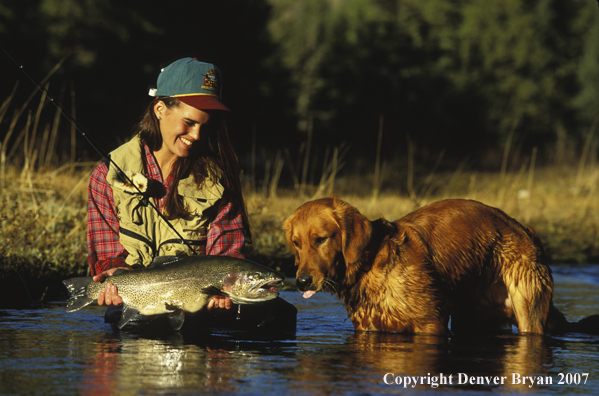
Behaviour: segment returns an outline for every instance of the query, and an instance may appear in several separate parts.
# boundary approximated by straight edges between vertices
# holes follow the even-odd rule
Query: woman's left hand
[[[208,309],[217,308],[221,308],[230,309],[232,304],[230,299],[228,297],[218,296],[213,296],[213,297],[209,302],[207,307]]]

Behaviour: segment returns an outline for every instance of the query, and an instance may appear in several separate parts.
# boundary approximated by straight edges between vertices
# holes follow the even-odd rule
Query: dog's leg
[[[518,287],[510,288],[510,297],[512,304],[512,308],[518,324],[518,329],[521,334],[530,333],[543,334],[543,327],[531,320],[531,308],[530,303],[528,300],[528,295],[524,293]]]
[[[473,320],[472,316],[467,314],[463,312],[456,312],[451,315],[451,332],[455,335],[472,334],[476,334],[478,331],[475,320]]]
[[[539,334],[544,334],[551,303],[553,285],[548,267],[542,264],[525,260],[513,263],[504,275],[504,281],[507,287],[511,302],[513,311],[517,321],[520,334],[530,333]]]

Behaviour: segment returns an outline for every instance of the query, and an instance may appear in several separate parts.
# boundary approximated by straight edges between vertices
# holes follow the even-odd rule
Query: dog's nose
[[[308,287],[312,285],[313,278],[309,275],[300,275],[299,277],[298,275],[296,282],[297,286],[300,291],[306,291]]]

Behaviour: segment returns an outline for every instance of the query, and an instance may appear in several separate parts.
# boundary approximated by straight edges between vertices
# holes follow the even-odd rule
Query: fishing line
[[[126,180],[129,184],[133,185],[140,194],[144,194],[140,189],[112,159],[93,140],[85,131],[81,125],[77,121],[63,106],[59,101],[54,98],[46,87],[29,72],[22,62],[21,62],[1,44],[0,45],[3,51],[17,66],[36,87],[40,91],[46,94],[48,99],[58,110],[75,128],[86,140],[90,145],[104,160],[108,162],[117,169],[119,176]],[[186,245],[192,253],[196,253],[191,246],[160,211],[151,200],[148,200],[149,205],[154,209],[159,216],[169,227],[179,239],[181,243]]]
[[[23,279],[19,272],[15,269],[12,270],[18,275],[18,276],[21,281],[28,296],[35,308],[40,309],[40,308],[36,303],[29,292],[29,290],[26,283]]]

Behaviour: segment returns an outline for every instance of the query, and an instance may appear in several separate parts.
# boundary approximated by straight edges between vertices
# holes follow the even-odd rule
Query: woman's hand
[[[230,309],[232,304],[230,299],[228,297],[218,296],[213,296],[213,297],[209,302],[207,307],[208,309],[217,308],[223,308]]]
[[[118,305],[123,303],[122,298],[118,295],[118,291],[116,286],[108,282],[105,287],[100,291],[97,299],[98,305]],[[114,272],[120,269],[130,270],[132,268],[124,267],[116,267],[105,271],[93,277],[93,281],[97,282],[101,282],[108,277],[113,276]]]

